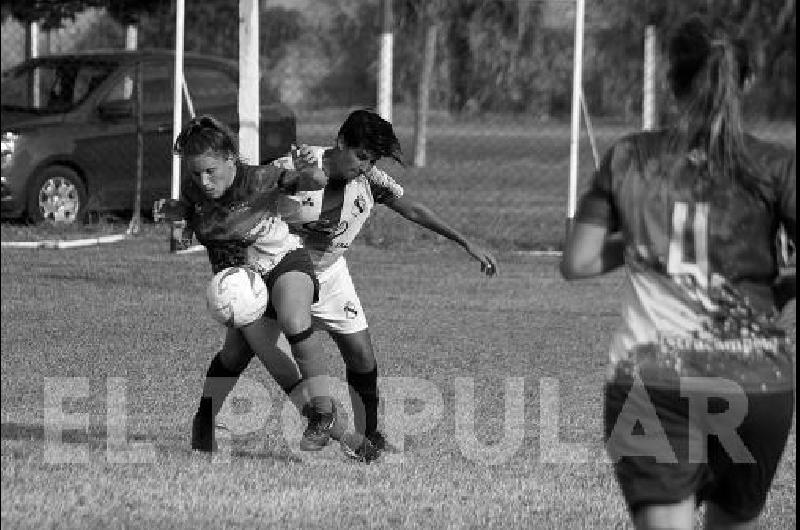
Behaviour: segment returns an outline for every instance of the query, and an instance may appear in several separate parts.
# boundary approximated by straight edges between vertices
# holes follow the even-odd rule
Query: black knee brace
[[[300,332],[292,335],[287,335],[286,337],[290,345],[296,344],[306,339],[312,335],[314,331],[313,327],[309,326],[306,330]]]

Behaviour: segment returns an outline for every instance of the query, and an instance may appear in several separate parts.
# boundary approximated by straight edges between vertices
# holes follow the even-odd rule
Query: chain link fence
[[[442,3],[449,8],[433,14],[421,11],[420,2],[394,1],[394,71],[392,120],[409,164],[386,166],[407,191],[464,233],[501,249],[557,249],[563,236],[569,168],[571,98],[574,39],[574,1],[542,0]],[[381,3],[377,0],[354,1],[261,0],[260,12],[261,103],[286,105],[295,116],[298,142],[329,145],[347,114],[356,107],[375,107]],[[39,100],[23,102],[54,110],[58,96],[69,100],[62,109],[77,120],[79,104],[90,100],[94,106],[82,119],[99,121],[100,140],[75,142],[80,156],[59,162],[80,180],[72,194],[99,206],[133,204],[136,165],[133,117],[108,102],[134,99],[134,75],[109,71],[96,60],[103,54],[91,53],[95,60],[68,68],[57,65],[38,73]],[[580,140],[579,182],[585,183],[596,162],[592,146],[601,153],[617,137],[642,127],[643,30],[634,38],[621,38],[618,27],[601,12],[589,10],[585,28],[583,83],[586,106]],[[167,0],[152,3],[148,11],[125,23],[102,8],[85,9],[51,27],[40,24],[38,34],[18,18],[4,13],[2,32],[3,105],[13,101],[5,95],[15,85],[11,71],[33,53],[41,56],[131,47],[173,49],[175,40],[174,6]],[[172,105],[172,78],[168,62],[145,69],[142,100],[145,128],[145,154],[143,206],[156,196],[169,195],[170,134]],[[756,134],[794,147],[796,138],[794,56],[776,62],[768,85],[753,92],[749,123]],[[230,0],[186,3],[185,52],[228,58],[235,63],[238,56],[239,6]],[[185,73],[192,106],[184,112],[228,114],[235,106],[238,79],[227,71],[187,62]],[[414,167],[417,113],[426,31],[435,30],[434,60],[430,80],[424,167]],[[372,244],[415,244],[431,235],[379,209],[363,235]],[[272,149],[280,150],[294,133],[287,117],[274,109],[274,119],[262,135],[271,135]],[[662,121],[670,109],[662,64],[656,65],[658,116]],[[104,174],[92,174],[79,164],[97,163],[97,158],[108,162]],[[92,99],[92,90],[109,79],[117,80],[99,98]],[[78,138],[88,126],[75,123],[68,133]],[[101,186],[97,180],[120,174],[113,185]],[[30,208],[29,194],[20,201]]]

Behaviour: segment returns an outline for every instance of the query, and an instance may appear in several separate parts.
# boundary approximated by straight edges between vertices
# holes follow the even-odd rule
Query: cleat
[[[398,448],[389,443],[385,438],[381,432],[376,430],[365,436],[375,447],[378,451],[396,454],[400,452]]]
[[[215,427],[213,419],[205,418],[196,413],[192,422],[191,445],[192,450],[204,452],[213,452],[217,449],[215,437]]]
[[[337,415],[335,407],[331,413],[320,413],[313,410],[309,410],[307,415],[309,419],[308,425],[303,434],[300,444],[300,449],[304,451],[318,451],[327,446],[331,438],[331,432],[337,424]]]
[[[341,449],[347,457],[362,463],[369,464],[373,462],[379,458],[381,451],[367,438],[359,434],[353,433],[347,433],[340,441]]]

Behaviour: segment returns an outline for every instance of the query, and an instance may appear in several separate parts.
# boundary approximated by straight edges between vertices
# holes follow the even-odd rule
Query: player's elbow
[[[570,281],[582,279],[594,276],[597,274],[596,266],[593,262],[582,260],[576,254],[569,252],[565,252],[559,265],[559,269],[562,276],[565,280]]]

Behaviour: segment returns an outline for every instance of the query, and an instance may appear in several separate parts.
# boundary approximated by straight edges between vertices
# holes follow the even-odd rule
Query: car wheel
[[[81,179],[75,171],[65,166],[52,166],[43,170],[33,181],[29,191],[27,214],[32,223],[45,222],[68,224],[83,218],[87,204],[87,195],[86,188]]]

